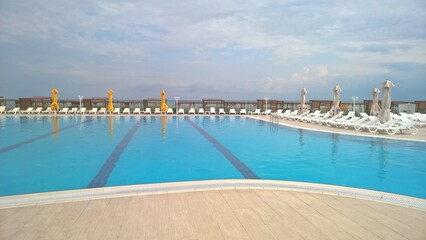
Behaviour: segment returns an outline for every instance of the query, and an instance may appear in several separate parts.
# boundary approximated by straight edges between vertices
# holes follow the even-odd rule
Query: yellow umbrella
[[[163,89],[161,92],[161,111],[166,112],[167,112],[168,108],[168,105],[166,103],[166,93]]]
[[[58,97],[57,99],[58,90],[56,89],[52,89],[52,102],[50,106],[51,108],[51,110],[55,110],[55,111],[59,110]]]
[[[113,92],[111,88],[107,93],[108,93],[109,101],[108,105],[107,110],[111,112],[115,109],[114,108],[112,101]]]

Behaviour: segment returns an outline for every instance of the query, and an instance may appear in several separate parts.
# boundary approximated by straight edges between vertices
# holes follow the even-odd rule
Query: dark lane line
[[[186,118],[184,119],[210,142],[211,142],[216,149],[220,151],[239,172],[247,179],[260,179],[254,172],[236,157],[232,152],[227,149],[217,140],[212,136],[207,133],[206,131],[190,120]]]
[[[92,121],[93,120],[87,120],[62,128],[58,129],[58,131],[54,131],[38,136],[22,142],[15,144],[12,145],[4,148],[0,148],[0,154],[15,149],[24,145],[29,144],[47,137],[62,131],[73,128],[82,124]]]
[[[139,128],[141,124],[141,120],[140,120],[132,127],[121,141],[115,148],[104,164],[101,168],[98,173],[92,181],[88,184],[87,188],[92,188],[101,187],[105,186],[109,178],[109,177],[113,170],[120,157],[131,140],[136,132]]]

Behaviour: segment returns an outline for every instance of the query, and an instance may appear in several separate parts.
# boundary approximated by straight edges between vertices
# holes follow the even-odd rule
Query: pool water
[[[97,187],[198,180],[229,179],[265,179],[310,182],[377,190],[422,198],[426,197],[426,142],[402,141],[326,133],[290,128],[244,117],[200,116],[183,117],[133,116],[120,117],[116,116],[71,116],[49,117],[44,116],[12,117],[0,117],[0,196]]]

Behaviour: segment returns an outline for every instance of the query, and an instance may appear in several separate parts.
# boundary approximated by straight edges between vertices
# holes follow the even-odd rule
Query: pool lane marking
[[[15,149],[24,145],[29,144],[47,137],[62,131],[70,129],[93,120],[89,119],[66,127],[58,129],[58,131],[54,131],[38,136],[22,142],[15,144],[12,145],[4,148],[0,148],[0,154]]]
[[[235,155],[219,142],[219,141],[209,134],[206,131],[190,120],[185,118],[189,124],[193,127],[203,136],[210,142],[211,142],[216,149],[220,151],[239,172],[247,179],[260,179],[251,169],[238,159]]]
[[[115,167],[115,166],[118,161],[124,150],[132,139],[134,135],[139,128],[141,124],[141,120],[135,124],[128,132],[121,141],[115,148],[104,164],[101,168],[98,173],[92,180],[88,185],[87,188],[89,188],[104,187],[108,180],[110,175]]]

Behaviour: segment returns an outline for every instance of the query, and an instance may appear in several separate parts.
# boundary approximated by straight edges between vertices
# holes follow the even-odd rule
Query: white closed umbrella
[[[381,105],[382,103],[382,109],[380,110],[379,117],[381,123],[384,123],[390,120],[391,112],[391,97],[390,90],[395,86],[391,81],[387,80],[385,80],[382,84],[382,100]]]
[[[378,102],[378,95],[380,92],[381,91],[377,88],[374,88],[372,92],[373,93],[373,97],[372,106],[370,112],[370,116],[378,116],[379,113],[381,109]]]
[[[299,114],[306,112],[306,96],[307,92],[306,88],[302,88],[301,91],[301,106],[299,112]]]
[[[340,93],[342,90],[338,84],[336,84],[336,85],[333,89],[333,104],[329,112],[330,115],[333,116],[339,113],[340,111],[340,106],[339,108],[340,102]]]

